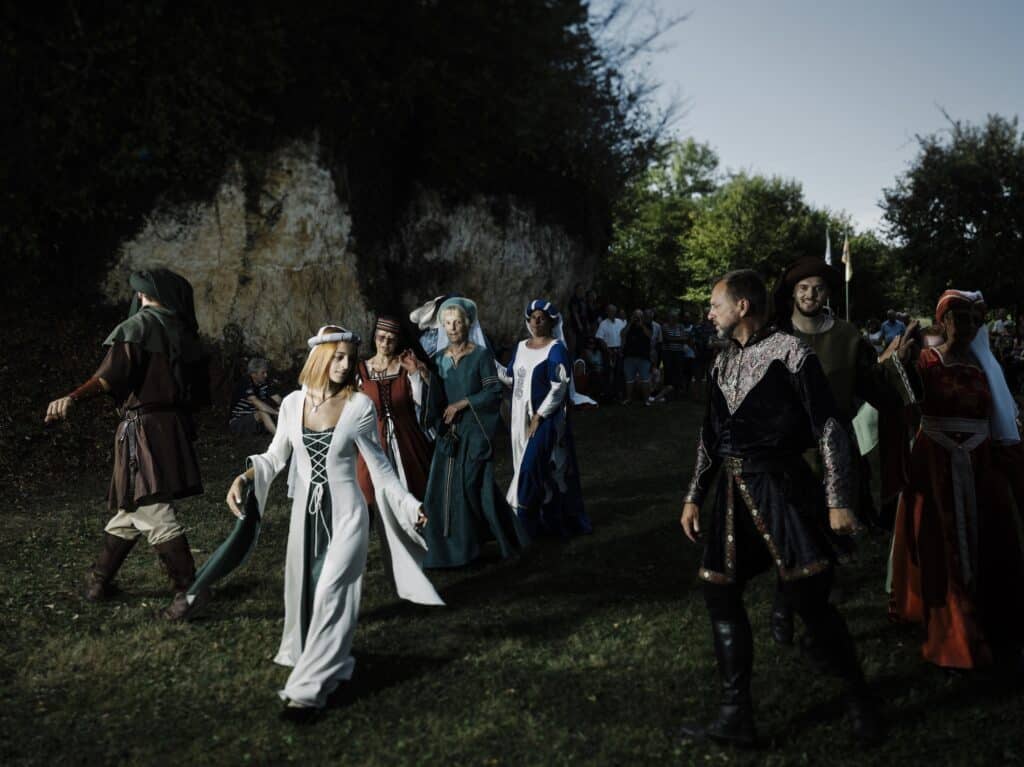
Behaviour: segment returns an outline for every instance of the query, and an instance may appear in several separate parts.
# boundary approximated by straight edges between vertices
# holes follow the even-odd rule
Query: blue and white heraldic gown
[[[255,474],[254,490],[261,512],[265,509],[268,487],[291,457],[295,465],[295,483],[288,537],[284,585],[285,617],[281,644],[274,662],[294,668],[279,696],[302,705],[320,707],[340,682],[351,678],[355,663],[351,651],[359,611],[362,576],[366,561],[370,521],[367,506],[357,481],[357,452],[363,456],[372,478],[379,507],[394,517],[384,522],[392,551],[400,550],[401,556],[393,557],[394,574],[400,593],[421,603],[441,603],[420,567],[427,546],[415,528],[421,502],[405,489],[379,445],[376,412],[371,398],[355,392],[345,404],[335,427],[319,433],[303,427],[304,394],[300,390],[287,396],[281,404],[277,431],[266,453],[248,457]]]
[[[564,538],[591,531],[591,524],[584,510],[574,442],[569,417],[569,400],[571,376],[571,360],[565,344],[555,338],[546,347],[531,349],[525,340],[520,342],[507,366],[498,368],[499,378],[512,389],[511,420],[510,426],[514,474],[506,500],[516,511],[530,535],[551,534]],[[540,414],[543,419],[533,437],[528,437],[533,414]]]

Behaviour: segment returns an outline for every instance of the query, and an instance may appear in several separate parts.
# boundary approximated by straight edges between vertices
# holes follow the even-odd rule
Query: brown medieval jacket
[[[183,402],[166,355],[144,350],[136,343],[118,342],[112,344],[95,375],[110,384],[112,394],[121,408],[123,417],[115,433],[114,466],[108,499],[110,510],[124,509],[130,511],[140,506],[192,496],[203,492],[197,458],[193,444],[195,437],[191,416]]]

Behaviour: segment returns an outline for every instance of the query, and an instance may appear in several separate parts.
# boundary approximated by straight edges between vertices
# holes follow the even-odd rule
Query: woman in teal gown
[[[435,429],[437,436],[424,502],[429,521],[423,533],[428,548],[423,567],[442,568],[464,566],[479,557],[481,544],[490,538],[496,538],[502,557],[514,556],[528,541],[528,536],[495,483],[493,441],[500,424],[499,408],[502,398],[502,385],[497,376],[494,359],[477,328],[475,303],[466,298],[452,298],[442,304],[439,314],[445,346],[434,355],[434,372],[421,371],[425,377],[429,376],[426,401],[426,425]]]

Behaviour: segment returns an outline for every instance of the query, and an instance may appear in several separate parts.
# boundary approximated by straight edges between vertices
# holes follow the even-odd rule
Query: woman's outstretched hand
[[[234,515],[240,519],[245,516],[240,507],[243,502],[245,488],[248,480],[243,475],[239,475],[233,482],[228,492],[226,500],[229,509]]]

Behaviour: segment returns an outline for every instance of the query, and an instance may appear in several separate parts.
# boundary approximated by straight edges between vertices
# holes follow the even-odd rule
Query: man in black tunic
[[[116,399],[123,415],[115,434],[115,457],[108,504],[114,515],[106,526],[102,548],[86,578],[84,597],[97,602],[111,595],[115,574],[142,534],[157,551],[170,577],[176,597],[163,616],[177,621],[188,617],[203,605],[209,595],[205,591],[198,597],[186,596],[196,574],[193,557],[173,505],[174,500],[202,493],[200,474],[193,443],[195,436],[189,409],[191,374],[200,352],[191,285],[182,277],[164,268],[132,273],[130,283],[135,292],[128,318],[117,326],[104,343],[110,348],[95,374],[75,391],[48,404],[46,423],[66,418],[77,402],[107,392]]]
[[[820,364],[812,350],[800,340],[767,324],[767,289],[754,271],[740,270],[726,274],[713,288],[709,318],[728,345],[717,357],[711,369],[708,408],[698,441],[696,464],[680,520],[685,533],[695,543],[701,535],[700,507],[717,474],[717,486],[700,574],[710,616],[722,690],[719,716],[709,725],[684,725],[684,739],[705,739],[747,746],[757,743],[750,688],[753,657],[752,631],[743,602],[744,585],[752,578],[774,566],[790,604],[806,623],[814,657],[843,680],[846,704],[856,736],[865,742],[880,739],[881,731],[845,620],[828,600],[837,553],[858,524],[850,509],[856,489],[851,485],[851,446]],[[801,454],[816,445],[821,454],[825,481],[816,478]]]

